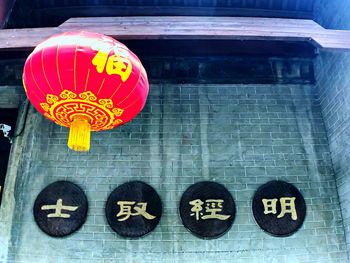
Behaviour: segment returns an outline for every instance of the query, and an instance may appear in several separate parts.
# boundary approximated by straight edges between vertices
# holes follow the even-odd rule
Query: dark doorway
[[[0,131],[0,188],[0,204],[1,206],[2,199],[2,195],[4,188],[5,179],[9,157],[11,147],[10,140],[4,136],[4,132]],[[12,137],[14,131],[18,113],[18,109],[0,109],[0,125],[2,124],[7,125],[11,127],[11,131],[9,132],[9,136]]]

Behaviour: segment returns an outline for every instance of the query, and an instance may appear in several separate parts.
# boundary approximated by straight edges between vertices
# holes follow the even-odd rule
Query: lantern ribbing
[[[26,61],[23,74],[23,84],[28,98],[35,108],[48,119],[62,126],[70,128],[68,147],[75,151],[90,151],[90,131],[108,130],[127,123],[141,111],[145,104],[148,93],[148,85],[147,74],[140,61],[126,46],[112,38],[100,34],[87,32],[67,32],[52,37],[39,44],[29,56]]]

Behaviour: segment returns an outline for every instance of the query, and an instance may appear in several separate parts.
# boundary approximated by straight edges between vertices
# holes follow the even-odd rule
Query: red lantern
[[[146,72],[137,56],[130,51],[127,47],[114,39],[97,33],[81,32],[72,32],[56,35],[39,44],[29,56],[26,61],[23,74],[23,83],[28,98],[36,109],[47,118],[62,126],[69,127],[70,131],[68,143],[69,148],[78,151],[88,151],[90,147],[90,131],[108,130],[126,123],[136,116],[144,108],[149,88]]]

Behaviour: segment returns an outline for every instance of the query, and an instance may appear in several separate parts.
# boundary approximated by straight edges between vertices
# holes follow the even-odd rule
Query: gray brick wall
[[[327,133],[336,180],[340,202],[341,204],[342,214],[347,241],[349,254],[350,257],[350,207],[349,203],[350,197],[350,143],[350,134],[349,130],[350,126],[350,120],[349,116],[350,108],[350,90],[349,83],[350,79],[349,75],[350,65],[350,54],[336,53],[322,53],[315,63],[316,78],[318,78],[317,85],[319,94],[318,97],[321,107]]]
[[[315,68],[318,97],[321,107],[327,132],[331,154],[338,190],[347,242],[348,252],[350,259],[350,161],[350,90],[350,52],[322,52],[315,62]],[[342,29],[350,30],[350,2],[339,0],[330,1],[318,0],[315,6],[315,16],[317,21],[327,28]]]
[[[50,122],[31,109],[28,116],[25,133],[14,146],[4,203],[0,211],[0,261],[9,262],[215,262],[328,262],[347,262],[347,257],[343,226],[330,154],[320,106],[317,100],[315,87],[311,85],[252,85],[152,84],[149,99],[142,113],[131,122],[117,129],[93,134],[91,152],[83,154],[73,153],[67,149],[67,130]],[[216,240],[202,240],[193,236],[182,226],[177,210],[181,195],[188,186],[203,179],[223,183],[233,195],[237,208],[237,214],[233,226],[227,234]],[[104,206],[108,195],[115,187],[129,180],[142,180],[153,186],[160,194],[164,207],[162,219],[155,231],[140,239],[123,239],[112,232],[104,217]],[[89,201],[89,209],[87,221],[79,231],[64,239],[50,238],[40,231],[33,220],[32,209],[36,196],[47,184],[61,179],[75,182],[85,190]],[[273,178],[291,182],[301,190],[307,205],[307,216],[301,229],[291,237],[277,238],[264,233],[255,223],[251,210],[251,201],[256,188]]]
[[[19,86],[1,86],[0,84],[0,108],[19,108],[22,102],[25,100],[26,96],[23,87]]]

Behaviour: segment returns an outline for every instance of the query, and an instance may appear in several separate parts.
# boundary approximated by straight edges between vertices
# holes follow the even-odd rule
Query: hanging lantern
[[[70,32],[54,36],[39,44],[29,56],[25,63],[23,75],[23,84],[28,98],[35,108],[47,118],[62,126],[70,128],[68,147],[76,151],[88,151],[90,147],[90,131],[108,130],[124,124],[132,119],[141,111],[145,104],[149,88],[146,72],[137,56],[130,51],[127,47],[114,39],[97,33],[81,32]]]

